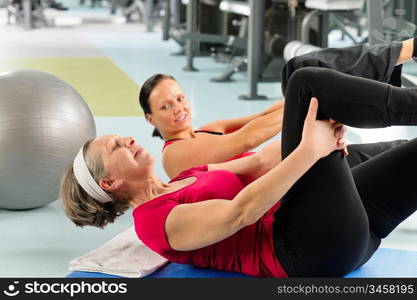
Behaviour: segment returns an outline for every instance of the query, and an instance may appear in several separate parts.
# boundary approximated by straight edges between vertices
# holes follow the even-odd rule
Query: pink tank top
[[[264,277],[288,277],[279,262],[274,252],[272,227],[274,220],[273,214],[279,206],[279,202],[273,207],[256,223],[245,227],[226,239],[212,245],[191,251],[177,251],[171,248],[167,240],[165,232],[165,222],[171,210],[177,205],[215,199],[225,199],[232,200],[244,187],[239,177],[228,171],[223,170],[207,171],[207,166],[201,166],[184,171],[174,178],[171,182],[190,177],[197,177],[195,182],[179,190],[153,199],[135,208],[133,212],[136,233],[144,244],[170,261],[185,264],[190,264],[200,267],[226,271],[237,272],[253,276]]]

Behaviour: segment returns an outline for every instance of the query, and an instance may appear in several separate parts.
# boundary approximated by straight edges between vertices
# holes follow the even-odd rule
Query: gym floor
[[[41,27],[29,31],[15,25],[5,25],[5,11],[0,8],[0,71],[26,68],[48,71],[71,83],[80,93],[86,101],[94,114],[97,128],[97,134],[115,133],[122,136],[134,136],[155,158],[155,173],[163,180],[167,179],[160,163],[162,141],[151,137],[152,127],[145,122],[137,100],[139,84],[154,73],[169,73],[177,78],[189,99],[193,110],[193,122],[196,127],[217,119],[236,117],[260,111],[282,97],[280,84],[276,82],[258,84],[259,93],[268,96],[267,101],[241,101],[236,98],[248,91],[245,73],[235,74],[233,83],[211,83],[210,78],[217,76],[225,69],[226,65],[217,63],[210,57],[199,57],[194,60],[199,72],[184,72],[185,57],[171,55],[180,49],[174,41],[162,41],[159,23],[155,27],[155,32],[149,34],[142,23],[114,24],[115,18],[109,17],[109,8],[98,8],[80,7],[77,0],[67,0],[61,3],[71,8],[62,16],[82,16],[85,24],[74,27]],[[23,211],[0,210],[0,277],[64,277],[69,274],[68,267],[69,261],[98,247],[117,234],[132,226],[131,211],[103,230],[92,228],[78,228],[65,217],[61,204],[56,201],[41,208]],[[350,129],[346,136],[351,143],[380,141],[398,138],[412,138],[417,136],[417,128],[394,127],[375,131]],[[417,250],[417,216],[413,215],[394,231],[392,235],[383,241],[382,247]],[[330,36],[330,46],[341,46],[349,43],[339,41],[340,33],[334,31]],[[417,65],[411,61],[405,68],[407,72],[417,74]]]

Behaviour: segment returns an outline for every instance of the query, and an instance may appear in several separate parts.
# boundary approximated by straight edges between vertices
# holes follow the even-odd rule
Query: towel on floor
[[[76,271],[97,272],[133,278],[143,277],[153,272],[168,262],[167,260],[144,245],[142,241],[137,236],[133,226],[113,238],[98,248],[84,255],[74,259],[69,262],[69,270]]]

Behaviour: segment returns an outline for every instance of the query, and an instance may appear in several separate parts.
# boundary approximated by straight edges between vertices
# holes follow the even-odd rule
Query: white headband
[[[100,187],[93,178],[91,174],[86,165],[83,154],[83,148],[82,146],[74,160],[73,164],[74,174],[78,182],[88,195],[93,198],[99,202],[104,203],[113,201],[113,199],[102,189]]]

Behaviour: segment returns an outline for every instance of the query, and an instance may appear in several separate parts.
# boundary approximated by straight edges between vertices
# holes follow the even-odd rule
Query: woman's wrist
[[[269,107],[265,110],[263,111],[259,114],[260,116],[269,114],[274,112],[283,108],[283,103],[284,105],[283,99],[280,99],[274,104]]]
[[[303,140],[302,140],[295,150],[293,150],[299,152],[300,156],[304,158],[305,159],[307,163],[313,164],[319,160],[320,158],[321,160],[321,156],[316,150],[315,152],[314,148],[309,146],[308,143],[303,142]]]

